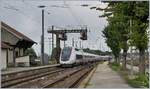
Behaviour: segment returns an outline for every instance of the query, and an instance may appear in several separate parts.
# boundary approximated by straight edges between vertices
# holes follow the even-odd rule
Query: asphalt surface
[[[102,63],[104,64],[99,64],[96,70],[91,78],[88,83],[86,87],[87,88],[133,88],[131,87],[126,83],[124,79],[122,79],[120,75],[116,72],[111,69],[107,64],[109,63],[107,62]]]

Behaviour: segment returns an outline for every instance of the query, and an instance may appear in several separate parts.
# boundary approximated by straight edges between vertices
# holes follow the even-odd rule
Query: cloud
[[[40,53],[40,47],[41,27],[41,9],[36,7],[39,5],[46,5],[45,12],[45,42],[45,52],[49,54],[49,50],[51,50],[49,43],[48,37],[51,37],[51,34],[48,34],[47,31],[48,27],[52,26],[53,25],[63,27],[65,27],[69,25],[73,26],[82,25],[88,25],[88,29],[89,27],[91,31],[92,32],[88,33],[88,40],[84,42],[85,46],[86,47],[93,48],[93,44],[95,49],[100,49],[100,42],[96,42],[96,38],[97,40],[100,36],[101,38],[101,45],[104,45],[103,50],[107,50],[107,47],[105,43],[104,38],[100,35],[102,34],[101,32],[106,24],[107,24],[107,22],[105,18],[101,18],[101,20],[98,16],[102,13],[101,12],[90,10],[90,7],[82,7],[81,4],[97,5],[101,4],[100,2],[96,1],[66,1],[64,4],[64,1],[49,1],[31,0],[18,1],[20,0],[6,0],[1,0],[0,5],[0,12],[4,12],[2,13],[0,13],[0,19],[5,22],[12,26],[17,30],[23,33],[31,38],[39,44],[33,46],[33,47],[37,53]],[[71,46],[72,40],[73,37],[77,42],[78,40],[78,46],[79,44],[80,38],[79,40],[80,34],[68,34],[68,40],[66,41],[66,45]],[[61,6],[65,4],[65,3],[70,6],[70,8],[66,8],[54,7],[51,6],[54,5]],[[3,7],[11,7],[9,6],[13,6],[16,10],[5,8]],[[102,7],[104,7],[107,5],[103,4],[102,3]],[[61,42],[61,47],[63,47],[63,42]],[[51,14],[47,14],[48,11]]]

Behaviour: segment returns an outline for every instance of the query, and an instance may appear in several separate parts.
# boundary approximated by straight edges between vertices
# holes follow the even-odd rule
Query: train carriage
[[[64,47],[62,51],[61,52],[60,56],[60,60],[59,60],[61,65],[66,67],[70,66],[69,67],[71,66],[84,64],[91,62],[94,62],[98,60],[100,56],[98,55],[96,55],[88,53],[81,51],[74,50],[76,49],[73,47]]]

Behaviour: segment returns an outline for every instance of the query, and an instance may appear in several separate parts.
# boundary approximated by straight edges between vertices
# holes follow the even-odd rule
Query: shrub
[[[136,88],[143,87],[141,86],[148,87],[149,87],[149,75],[137,75],[137,77],[133,79],[128,79],[128,83],[132,86]]]
[[[111,66],[113,70],[117,71],[121,70],[121,68],[119,64],[115,63],[111,63]]]

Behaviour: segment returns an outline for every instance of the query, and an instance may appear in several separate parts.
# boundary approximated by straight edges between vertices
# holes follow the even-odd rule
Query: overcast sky
[[[102,3],[98,1],[71,1],[65,0],[67,1],[59,0],[56,1],[42,0],[0,0],[0,20],[11,26],[17,30],[18,31],[24,34],[32,39],[36,42],[38,43],[33,46],[33,47],[38,54],[40,54],[40,47],[41,27],[41,9],[36,6],[43,5],[45,5],[45,52],[49,54],[51,51],[51,46],[48,38],[51,38],[51,34],[48,34],[47,31],[48,28],[53,25],[58,27],[71,28],[77,28],[81,26],[79,25],[87,25],[88,29],[90,30],[88,33],[88,40],[83,42],[83,48],[98,49],[105,51],[109,50],[108,49],[107,45],[106,45],[103,37],[102,36],[102,31],[107,24],[106,18],[99,18],[98,16],[102,14],[104,12],[100,12],[95,10],[90,10],[90,7],[95,6],[103,7],[103,8],[107,6],[107,4]],[[72,42],[72,38],[74,38],[76,43],[77,43],[77,47],[79,47],[79,41],[82,41],[79,39],[80,35],[81,34],[67,34],[68,38],[69,39],[65,42],[67,46],[71,46]],[[87,4],[90,6],[88,7],[84,7],[80,6],[83,4]],[[63,42],[61,42],[61,47],[63,47]]]

